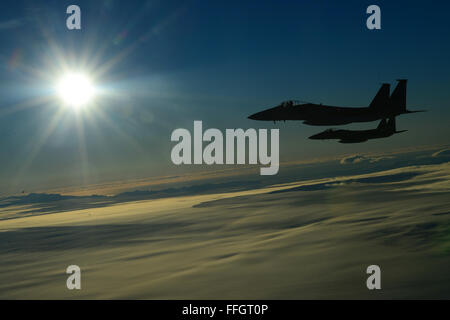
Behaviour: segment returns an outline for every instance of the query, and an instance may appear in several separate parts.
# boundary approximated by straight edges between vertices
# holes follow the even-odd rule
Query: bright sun
[[[85,105],[91,101],[94,95],[95,89],[93,84],[91,80],[87,75],[80,73],[70,73],[65,75],[58,81],[57,86],[57,92],[60,97],[66,105],[71,107],[77,109]]]

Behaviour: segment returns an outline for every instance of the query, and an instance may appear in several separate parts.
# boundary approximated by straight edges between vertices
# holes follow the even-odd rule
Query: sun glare
[[[57,85],[57,92],[59,96],[66,105],[71,107],[77,109],[85,105],[91,101],[94,95],[95,88],[91,80],[87,75],[80,73],[71,73],[67,74],[60,79]]]

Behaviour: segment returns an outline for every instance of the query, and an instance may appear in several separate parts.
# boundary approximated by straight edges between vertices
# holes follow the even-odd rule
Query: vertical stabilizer
[[[388,105],[389,101],[390,88],[390,84],[386,83],[384,83],[379,90],[376,95],[373,99],[369,106],[371,108],[380,108],[380,109],[384,108]]]
[[[405,79],[400,79],[402,80],[398,80],[397,79],[398,83],[396,87],[390,97],[390,104],[392,109],[396,111],[402,112],[406,112],[406,98],[407,80]]]
[[[392,117],[388,119],[387,126],[388,128],[395,132],[396,130],[396,124],[395,117]]]
[[[381,129],[385,127],[386,127],[387,123],[386,125],[386,119],[383,118],[380,122],[378,126],[377,125],[377,129]]]

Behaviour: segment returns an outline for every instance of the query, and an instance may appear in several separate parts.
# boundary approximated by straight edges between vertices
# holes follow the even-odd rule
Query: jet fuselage
[[[321,105],[306,103],[305,104],[291,105],[286,106],[282,105],[259,112],[249,116],[249,119],[267,121],[276,121],[297,120],[304,121],[305,124],[322,126],[331,125],[341,125],[356,122],[370,122],[402,114],[402,112],[396,112],[387,108],[383,109],[374,109],[366,107],[341,107]]]
[[[373,139],[384,138],[389,137],[396,133],[401,133],[407,130],[396,131],[395,117],[391,117],[387,123],[386,123],[385,119],[382,120],[376,129],[360,130],[328,129],[322,132],[309,137],[311,139],[315,140],[338,139],[340,143],[358,143]]]
[[[406,89],[407,79],[400,79],[394,91],[390,94],[390,85],[386,83],[382,85],[376,95],[367,107],[341,107],[310,103],[300,103],[297,101],[286,101],[275,107],[250,115],[248,118],[253,120],[272,121],[300,120],[309,125],[323,126],[334,125],[343,125],[355,122],[369,122],[394,117],[399,115],[422,111],[410,111],[406,109]]]

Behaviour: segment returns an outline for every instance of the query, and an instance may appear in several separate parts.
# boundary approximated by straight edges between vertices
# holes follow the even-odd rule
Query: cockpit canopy
[[[281,107],[290,107],[298,105],[306,104],[310,104],[310,102],[298,100],[286,100],[288,101],[284,101],[278,106]]]
[[[285,101],[280,104],[281,107],[292,107],[294,104],[292,100],[288,100],[290,101]]]
[[[283,102],[278,106],[285,107],[291,107],[295,105],[301,104],[303,102],[296,100],[288,100]]]

